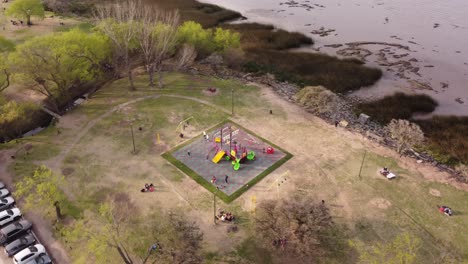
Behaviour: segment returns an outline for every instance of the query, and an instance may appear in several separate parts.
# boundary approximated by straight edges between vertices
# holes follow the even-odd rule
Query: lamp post
[[[234,113],[234,98],[233,96],[234,90],[235,89],[231,88],[231,107],[232,105],[231,110],[231,114],[233,117]]]
[[[220,188],[216,186],[216,189],[214,193],[213,191],[213,204],[214,222],[215,226],[217,224],[216,211],[216,195],[219,189]]]
[[[132,154],[136,154],[136,150],[134,136],[133,127],[132,123],[130,123],[131,131],[132,140],[133,146],[133,150]]]

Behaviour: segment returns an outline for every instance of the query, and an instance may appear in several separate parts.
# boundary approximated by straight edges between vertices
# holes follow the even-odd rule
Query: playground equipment
[[[197,123],[194,117],[192,116],[189,117],[181,121],[176,128],[175,132],[178,134],[183,132],[188,125],[189,127],[190,122],[194,122]]]
[[[266,153],[269,154],[274,154],[274,150],[275,151],[273,147],[269,146],[268,148],[267,146]]]
[[[231,127],[225,127],[220,130],[219,135],[215,133],[213,136],[213,144],[208,152],[207,159],[211,152],[211,151],[216,150],[216,155],[212,158],[213,163],[219,163],[223,158],[227,161],[231,161],[232,166],[235,171],[240,170],[241,164],[247,161],[254,161],[256,157],[255,151],[248,151],[246,147],[237,144],[234,137],[239,133],[239,129],[234,129]],[[224,145],[230,145],[228,150],[223,149]],[[247,141],[251,144],[254,139],[251,139]],[[223,130],[228,130],[224,132],[224,137],[223,134]]]
[[[226,153],[224,152],[226,151],[221,150],[219,151],[218,151],[214,158],[212,160],[213,163],[218,163]]]

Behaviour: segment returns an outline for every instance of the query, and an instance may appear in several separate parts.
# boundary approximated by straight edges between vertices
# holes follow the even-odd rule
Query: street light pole
[[[134,137],[133,126],[134,125],[130,124],[131,128],[132,141],[133,145],[133,154],[136,154],[136,150]]]
[[[231,107],[232,105],[231,113],[232,117],[234,114],[234,98],[233,96],[234,90],[235,89],[231,88]]]
[[[214,224],[217,225],[216,210],[216,194],[219,189],[217,186],[216,189],[213,193],[214,197],[213,195],[213,207],[214,219],[213,217],[214,221]]]

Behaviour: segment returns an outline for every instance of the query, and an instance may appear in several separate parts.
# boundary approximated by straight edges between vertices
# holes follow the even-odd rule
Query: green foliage
[[[16,190],[14,194],[19,197],[24,199],[25,203],[24,207],[27,209],[41,209],[45,212],[49,213],[54,210],[56,202],[59,204],[66,200],[65,193],[59,188],[64,184],[64,180],[63,176],[55,175],[50,169],[45,166],[38,167],[33,175],[26,176],[20,181],[16,183]]]
[[[418,251],[421,245],[421,241],[418,237],[414,237],[407,233],[399,234],[392,242],[386,244],[378,243],[374,243],[370,248],[366,248],[362,243],[350,241],[350,245],[356,249],[357,249],[360,254],[360,263],[378,264],[382,263],[393,264],[406,264],[417,263],[418,255]]]
[[[31,113],[37,109],[37,106],[33,103],[28,102],[22,103],[17,103],[16,101],[10,100],[10,101],[0,95],[0,137],[12,136],[20,131],[23,124],[31,120]]]
[[[387,96],[379,100],[359,104],[355,110],[356,114],[363,113],[370,115],[372,119],[384,125],[388,123],[393,119],[404,119],[409,120],[414,113],[429,113],[433,111],[438,104],[436,101],[429,96],[425,95],[407,95],[403,93],[397,93],[391,96]]]
[[[11,53],[9,57],[9,62],[15,73],[20,76],[25,80],[32,82],[39,84],[33,88],[50,98],[59,99],[65,95],[72,86],[92,80],[101,73],[100,63],[108,58],[110,54],[109,49],[108,40],[105,36],[98,33],[89,34],[76,29],[70,31],[33,38],[17,46],[16,51]]]
[[[27,24],[29,25],[31,24],[30,20],[31,16],[37,17],[42,19],[43,17],[44,19],[44,7],[41,1],[39,0],[16,0],[11,3],[11,4],[7,9],[5,12],[6,15],[13,16],[19,19],[23,19],[27,20]]]
[[[218,28],[215,29],[213,39],[217,50],[223,52],[227,49],[230,48],[236,48],[240,47],[240,35],[239,33],[224,29],[218,27]]]
[[[0,35],[0,54],[6,52],[10,52],[14,50],[15,46],[14,42],[11,41]],[[1,64],[3,60],[1,60],[0,63]]]
[[[197,51],[202,52],[208,53],[215,48],[211,40],[212,33],[210,29],[204,30],[200,24],[193,21],[187,21],[180,26],[178,30],[178,36],[179,42],[183,43],[187,43],[193,45]]]
[[[215,51],[219,52],[223,52],[229,48],[236,48],[240,46],[240,37],[239,33],[233,32],[230,30],[226,30],[221,28],[217,28],[213,31],[212,29],[204,29],[200,24],[193,21],[187,21],[180,26],[178,30],[178,38],[180,43],[186,43],[191,45],[195,47],[197,51],[203,55],[206,55]]]

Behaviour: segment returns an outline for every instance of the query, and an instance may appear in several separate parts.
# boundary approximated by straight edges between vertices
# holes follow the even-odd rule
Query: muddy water
[[[436,99],[440,105],[434,113],[441,114],[468,115],[468,1],[464,0],[390,0],[312,0],[308,1],[262,0],[201,0],[241,12],[249,21],[273,24],[278,27],[307,34],[315,40],[315,46],[300,49],[314,52],[318,51],[341,57],[358,57],[365,60],[368,65],[382,67],[385,76],[374,86],[362,89],[351,94],[368,99],[375,99],[399,91],[410,93],[425,93]]]

